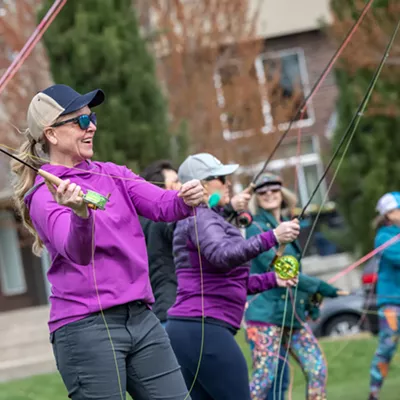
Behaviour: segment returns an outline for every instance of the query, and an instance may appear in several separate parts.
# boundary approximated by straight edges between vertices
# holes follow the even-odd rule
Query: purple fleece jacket
[[[196,211],[197,218],[191,217],[178,222],[174,234],[173,247],[177,276],[178,285],[176,301],[167,313],[171,317],[202,317],[202,300],[201,267],[203,279],[204,309],[204,315],[226,322],[234,327],[239,328],[243,316],[247,295],[254,294],[277,287],[275,272],[271,272],[255,275],[250,275],[250,260],[278,244],[272,230],[245,240],[237,228],[225,221],[223,217],[216,212],[204,206],[199,206]],[[199,250],[201,255],[199,259]]]
[[[85,161],[73,168],[44,164],[43,169],[63,179],[69,179],[82,187],[83,191],[92,190],[104,195],[112,194],[105,210],[90,211],[89,219],[83,219],[75,215],[70,208],[57,205],[40,175],[36,180],[36,186],[25,196],[25,202],[29,210],[32,221],[51,257],[51,266],[48,272],[48,279],[52,286],[50,299],[51,307],[49,326],[51,332],[66,324],[80,319],[100,309],[96,291],[97,284],[101,306],[105,309],[132,301],[137,300],[152,304],[154,300],[149,279],[147,250],[144,236],[138,217],[138,213],[149,220],[170,222],[183,219],[193,214],[192,208],[187,206],[175,191],[167,191],[147,182],[124,167],[110,163],[92,162]],[[94,258],[94,265],[92,265],[92,249],[93,243],[95,247]]]

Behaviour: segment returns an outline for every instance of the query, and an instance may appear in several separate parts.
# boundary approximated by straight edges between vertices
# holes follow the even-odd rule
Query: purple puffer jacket
[[[173,248],[178,284],[176,302],[169,310],[168,315],[173,318],[182,317],[202,317],[202,283],[203,279],[204,309],[204,315],[223,321],[238,329],[242,320],[247,294],[254,294],[277,287],[275,273],[271,272],[255,275],[249,275],[250,267],[249,261],[277,244],[275,236],[271,230],[245,240],[237,228],[225,221],[223,217],[213,210],[205,206],[201,206],[196,209],[197,217],[191,217],[178,222],[174,233]],[[199,249],[201,254],[199,259]]]

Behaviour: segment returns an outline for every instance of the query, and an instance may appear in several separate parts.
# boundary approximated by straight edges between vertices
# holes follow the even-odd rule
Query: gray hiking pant
[[[76,400],[125,400],[127,391],[135,400],[191,400],[179,366],[166,332],[155,315],[142,303],[136,302],[105,310],[104,314],[115,351],[115,357],[104,321],[101,313],[95,313],[84,319],[65,325],[50,335],[57,366],[68,392],[69,398]]]

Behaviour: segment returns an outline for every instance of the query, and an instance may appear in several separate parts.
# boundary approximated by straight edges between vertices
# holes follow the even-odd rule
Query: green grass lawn
[[[366,400],[368,392],[369,365],[377,343],[375,338],[363,338],[347,341],[341,340],[333,341],[321,340],[322,347],[328,361],[328,400]],[[58,374],[53,374],[34,377],[29,379],[0,384],[0,400],[25,400],[29,399],[40,400],[67,400],[66,392]],[[398,400],[400,396],[400,354],[396,354],[382,393],[381,400]],[[304,400],[304,379],[300,370],[295,365],[294,370],[294,381],[292,395],[292,400]],[[251,369],[250,353],[241,332],[237,338],[244,352]],[[334,356],[339,350],[339,356]],[[344,350],[340,350],[345,346]]]

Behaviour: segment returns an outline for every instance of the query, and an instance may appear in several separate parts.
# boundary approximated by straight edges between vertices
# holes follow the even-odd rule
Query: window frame
[[[18,270],[19,276],[20,286],[15,288],[7,287],[8,281],[6,266],[6,261],[2,250],[4,250],[0,242],[0,266],[1,288],[2,294],[5,296],[12,296],[25,294],[27,291],[27,285],[22,254],[20,244],[20,239],[18,234],[17,221],[15,220],[15,216],[12,211],[1,209],[0,212],[0,219],[11,220],[15,224],[15,228],[10,227],[13,237],[16,241],[14,249],[16,252],[15,256],[16,258],[17,264],[12,267]],[[0,229],[2,229],[1,224],[0,225]]]
[[[299,61],[300,78],[304,94],[304,98],[308,97],[311,91],[309,77],[304,49],[300,47],[294,47],[283,50],[268,52],[262,52],[255,58],[254,63],[257,78],[261,105],[260,103],[261,112],[264,118],[264,126],[260,129],[263,134],[271,133],[276,131],[274,125],[270,102],[268,101],[267,90],[267,81],[263,64],[264,60],[276,58],[281,58],[287,55],[291,55],[296,54]],[[227,141],[240,138],[252,136],[254,133],[254,128],[250,128],[242,131],[232,131],[229,129],[227,113],[224,109],[226,104],[222,85],[222,78],[219,70],[224,67],[232,64],[240,66],[241,61],[237,58],[231,58],[222,67],[217,66],[213,76],[214,85],[216,93],[218,107],[221,109],[220,120],[222,127],[223,138]],[[307,106],[308,118],[293,122],[291,129],[310,127],[314,125],[316,120],[315,113],[312,101],[309,101]],[[290,121],[278,124],[277,128],[281,131],[286,131],[289,127]]]
[[[283,169],[289,167],[295,167],[297,172],[298,187],[299,195],[299,203],[301,207],[304,207],[311,195],[312,191],[308,193],[304,170],[304,167],[310,166],[314,166],[316,167],[319,179],[324,172],[324,167],[320,155],[320,150],[319,139],[316,135],[305,138],[311,140],[313,153],[299,155],[299,157],[295,155],[290,157],[273,160],[268,164],[268,171],[275,171],[278,173]],[[259,162],[259,163],[247,166],[239,167],[235,175],[245,174],[253,176],[263,167],[264,161]],[[319,188],[323,201],[327,195],[327,186],[325,178],[321,183]],[[329,197],[327,197],[325,203],[329,201]]]
[[[229,127],[228,118],[225,108],[226,103],[222,83],[222,77],[219,72],[222,68],[234,65],[238,66],[240,70],[241,60],[237,58],[231,58],[221,66],[217,66],[213,75],[214,87],[216,91],[217,97],[217,102],[218,106],[221,110],[220,117],[220,121],[222,126],[222,130],[223,138],[227,141],[240,138],[252,136],[254,128],[247,129],[238,131],[231,131]],[[257,82],[259,87],[259,81],[257,75]],[[262,102],[261,93],[260,95],[260,99]]]
[[[282,58],[282,57],[294,54],[298,56],[299,64],[300,78],[303,88],[304,98],[306,99],[311,92],[310,83],[304,49],[300,47],[294,47],[283,50],[259,53],[255,61],[256,66],[255,66],[260,84],[263,88],[263,107],[262,107],[265,120],[265,124],[262,130],[263,133],[266,134],[274,131],[273,123],[273,119],[271,111],[271,107],[266,94],[266,87],[268,84],[266,77],[263,61],[270,59]],[[309,101],[307,105],[308,118],[293,122],[291,129],[311,127],[315,122],[315,113],[312,101]],[[278,129],[281,131],[286,131],[289,127],[290,121],[278,124]]]

